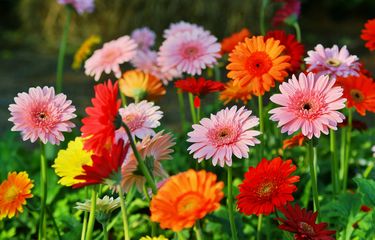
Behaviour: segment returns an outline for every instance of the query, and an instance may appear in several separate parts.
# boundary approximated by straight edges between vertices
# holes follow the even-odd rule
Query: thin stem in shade
[[[260,18],[259,20],[260,26],[260,32],[262,36],[263,34],[263,37],[266,33],[265,18],[265,14],[266,8],[268,4],[268,0],[261,0]]]
[[[121,91],[120,89],[120,94],[123,107],[126,107],[127,106],[127,102],[126,97]]]
[[[195,125],[197,122],[196,113],[194,105],[194,97],[192,93],[187,94],[189,95],[189,100],[191,115],[192,117],[192,121]]]
[[[57,66],[56,85],[56,90],[58,94],[62,91],[63,77],[64,60],[67,43],[67,40],[70,26],[71,16],[73,10],[70,6],[66,6],[66,17],[64,25],[63,33],[62,38],[60,44],[58,58]]]
[[[363,177],[366,179],[368,177],[372,170],[374,166],[374,163],[373,162],[369,162],[369,164],[366,168],[363,174]]]
[[[301,32],[300,27],[298,21],[295,21],[293,24],[294,29],[295,29],[296,34],[296,38],[298,42],[301,42]]]
[[[201,117],[200,118],[201,112],[201,108],[199,107],[196,108],[196,112],[197,120],[196,118],[197,122],[199,122]]]
[[[343,183],[342,190],[345,191],[346,191],[347,187],[348,177],[348,173],[350,156],[351,140],[352,125],[353,113],[352,108],[348,108],[348,123],[346,139],[345,150],[344,166],[343,171]]]
[[[335,131],[331,129],[330,132],[330,143],[331,161],[331,178],[333,189],[333,193],[336,195],[338,192],[339,187],[338,176],[338,166],[337,157],[336,138]]]
[[[320,209],[319,199],[318,190],[316,169],[316,165],[314,164],[316,161],[314,151],[313,141],[311,139],[309,142],[308,140],[307,151],[307,161],[309,165],[310,174],[312,185],[313,199],[314,207],[314,211],[319,211]]]
[[[40,162],[41,166],[39,167],[41,168],[40,173],[40,178],[41,198],[40,217],[39,222],[39,226],[38,239],[41,240],[45,240],[46,238],[46,210],[47,190],[47,162],[45,154],[45,146],[41,141],[40,143],[41,151]]]
[[[121,186],[118,186],[119,192],[120,201],[121,209],[122,218],[123,222],[124,238],[125,240],[129,240],[130,239],[129,234],[129,227],[127,214],[126,209],[124,196],[123,191]]]
[[[91,240],[92,238],[93,231],[95,222],[96,201],[97,199],[97,189],[95,185],[92,189],[91,199],[91,203],[90,210],[89,218],[86,235],[86,240]]]
[[[347,128],[345,127],[341,129],[340,154],[340,182],[342,182],[344,177],[344,168],[345,158],[346,144]]]
[[[261,235],[262,231],[262,222],[263,216],[261,213],[258,217],[257,232],[257,240],[261,240],[262,238],[262,233]]]
[[[180,116],[182,127],[183,132],[186,128],[186,122],[185,105],[184,100],[183,93],[181,90],[180,92],[178,88],[177,90],[178,100],[179,104]]]
[[[233,240],[237,240],[238,239],[237,232],[235,224],[234,215],[233,197],[233,193],[232,178],[233,178],[232,173],[232,167],[227,167],[227,186],[228,190],[227,199],[227,204],[229,219],[232,237]]]
[[[60,232],[55,219],[53,215],[47,205],[46,210],[46,211],[49,217],[52,221],[52,223],[58,238],[58,240],[61,240],[62,239],[61,236]]]
[[[83,225],[82,228],[81,236],[81,240],[85,240],[85,236],[87,227],[88,213],[87,211],[84,211]],[[85,199],[89,198],[88,197],[88,187],[86,187],[84,188],[85,192]]]
[[[103,238],[104,240],[108,240],[108,235],[107,224],[106,223],[102,223],[103,233]]]
[[[150,220],[151,230],[151,236],[156,236],[157,233],[156,224],[155,222],[151,221],[151,219],[148,220]],[[148,192],[146,184],[144,185],[143,186],[143,192],[149,204],[150,204],[151,200]]]
[[[264,126],[263,105],[263,99],[261,95],[259,95],[258,98],[258,105],[259,123],[259,130],[261,133],[262,134],[258,137],[260,138],[259,151],[258,162],[260,162],[263,156],[264,141],[265,139]]]
[[[204,240],[204,236],[201,228],[200,222],[198,219],[195,224],[194,230],[196,235],[196,239],[199,240]]]

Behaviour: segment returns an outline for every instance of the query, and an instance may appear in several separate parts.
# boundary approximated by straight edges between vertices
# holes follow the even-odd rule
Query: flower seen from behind
[[[272,21],[273,26],[277,26],[282,24],[284,23],[291,24],[295,22],[298,18],[300,14],[301,4],[300,0],[275,0],[273,1],[282,3],[282,5],[274,14]]]

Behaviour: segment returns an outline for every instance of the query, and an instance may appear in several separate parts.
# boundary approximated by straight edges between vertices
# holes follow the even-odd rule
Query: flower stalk
[[[91,201],[90,211],[88,224],[87,229],[86,238],[84,239],[88,240],[91,240],[92,238],[93,231],[95,222],[96,201],[97,199],[97,189],[95,185],[92,190]]]
[[[320,208],[319,200],[318,187],[316,169],[316,164],[315,166],[316,160],[316,156],[314,153],[314,149],[313,142],[311,139],[308,143],[307,148],[307,161],[309,165],[310,175],[312,182],[313,201],[314,207],[314,212],[317,211],[319,212]]]
[[[346,192],[348,179],[348,174],[350,155],[351,141],[352,123],[353,115],[352,108],[348,108],[348,124],[345,142],[346,140],[345,149],[344,159],[343,172],[343,183],[342,190]]]
[[[41,141],[40,143],[41,151],[40,162],[41,166],[40,175],[40,179],[41,197],[40,218],[39,222],[39,226],[38,239],[41,240],[45,240],[46,238],[46,211],[47,191],[47,162],[45,154],[45,146]]]
[[[331,179],[333,188],[333,192],[335,196],[338,192],[339,187],[338,174],[338,168],[337,155],[336,140],[336,136],[334,131],[332,130],[330,130],[330,143],[331,161]]]
[[[237,234],[237,232],[235,224],[234,215],[233,196],[233,189],[232,182],[233,178],[232,173],[232,167],[227,167],[227,184],[228,190],[227,203],[229,219],[232,237],[233,240],[237,240],[238,239]]]
[[[120,203],[121,207],[121,211],[123,222],[124,238],[125,240],[129,240],[130,239],[129,230],[128,218],[127,215],[124,196],[123,191],[121,186],[118,186],[119,191]]]

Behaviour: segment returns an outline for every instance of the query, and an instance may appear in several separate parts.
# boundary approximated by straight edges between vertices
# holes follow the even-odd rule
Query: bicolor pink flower
[[[162,44],[159,50],[158,64],[160,65],[162,71],[169,71],[173,69],[180,73],[187,73],[193,75],[198,74],[199,76],[206,67],[211,67],[217,63],[217,59],[220,55],[221,44],[217,42],[217,38],[209,34],[203,34],[199,31],[194,31],[190,32],[184,32],[168,37]]]
[[[204,28],[195,24],[189,23],[184,21],[180,21],[180,22],[170,24],[169,28],[165,30],[164,31],[163,35],[166,39],[172,36],[176,35],[180,33],[189,32],[197,32],[209,34],[209,32],[205,31]]]
[[[308,57],[304,59],[308,66],[307,71],[315,73],[319,76],[324,75],[329,75],[331,78],[336,79],[336,77],[359,76],[359,69],[360,65],[358,57],[354,55],[350,55],[349,51],[347,49],[344,45],[340,50],[336,44],[331,48],[325,48],[319,43],[314,49],[307,52]]]
[[[90,13],[94,11],[95,6],[94,4],[94,0],[58,0],[58,3],[63,5],[67,5],[68,4],[72,5],[77,12],[78,13],[81,15],[86,12]]]
[[[294,74],[288,82],[282,83],[279,87],[281,94],[275,94],[269,99],[273,102],[281,106],[270,111],[271,116],[270,119],[278,122],[278,127],[282,127],[280,132],[290,135],[295,132],[301,130],[303,135],[310,139],[314,136],[319,139],[321,132],[327,135],[330,129],[337,130],[337,123],[341,123],[345,117],[339,110],[344,108],[346,99],[342,98],[344,90],[340,87],[334,87],[335,79],[330,80],[328,76],[318,76],[314,73],[310,73],[306,76],[304,73],[300,73],[298,80]]]
[[[139,51],[140,50],[145,51],[152,47],[155,43],[156,33],[151,30],[147,27],[142,27],[144,28],[139,28],[134,30],[131,34],[131,38],[137,43]]]
[[[20,93],[14,98],[15,104],[10,104],[9,109],[11,116],[9,119],[14,125],[11,130],[14,131],[20,131],[22,136],[23,141],[30,139],[31,142],[35,142],[39,138],[44,144],[48,142],[57,145],[64,140],[63,132],[70,132],[75,126],[70,120],[76,117],[74,113],[76,109],[71,105],[71,101],[66,99],[66,95],[62,94],[62,93],[55,95],[54,87],[42,87],[30,88],[28,93],[24,92]]]
[[[97,82],[104,71],[107,75],[112,71],[117,78],[121,78],[121,73],[120,64],[130,61],[137,53],[137,43],[128,36],[124,36],[106,43],[105,43],[101,49],[96,50],[90,58],[86,60],[85,65],[85,74],[89,76],[93,76]]]
[[[188,149],[195,159],[198,159],[198,162],[212,158],[212,162],[215,167],[218,163],[223,168],[225,164],[231,167],[233,155],[239,159],[248,157],[249,147],[261,143],[255,136],[262,134],[258,131],[250,129],[259,124],[259,120],[256,116],[251,116],[251,111],[246,109],[243,107],[237,110],[237,106],[234,106],[229,109],[228,108],[221,110],[215,115],[212,114],[210,118],[203,118],[200,122],[200,124],[193,124],[193,131],[187,133],[189,137],[187,141],[193,143]]]

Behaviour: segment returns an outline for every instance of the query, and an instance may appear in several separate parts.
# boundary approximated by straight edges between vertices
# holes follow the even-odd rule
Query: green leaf
[[[374,180],[359,178],[354,178],[354,180],[358,186],[359,190],[360,193],[363,194],[363,202],[371,207],[374,207],[375,205],[375,182]]]

